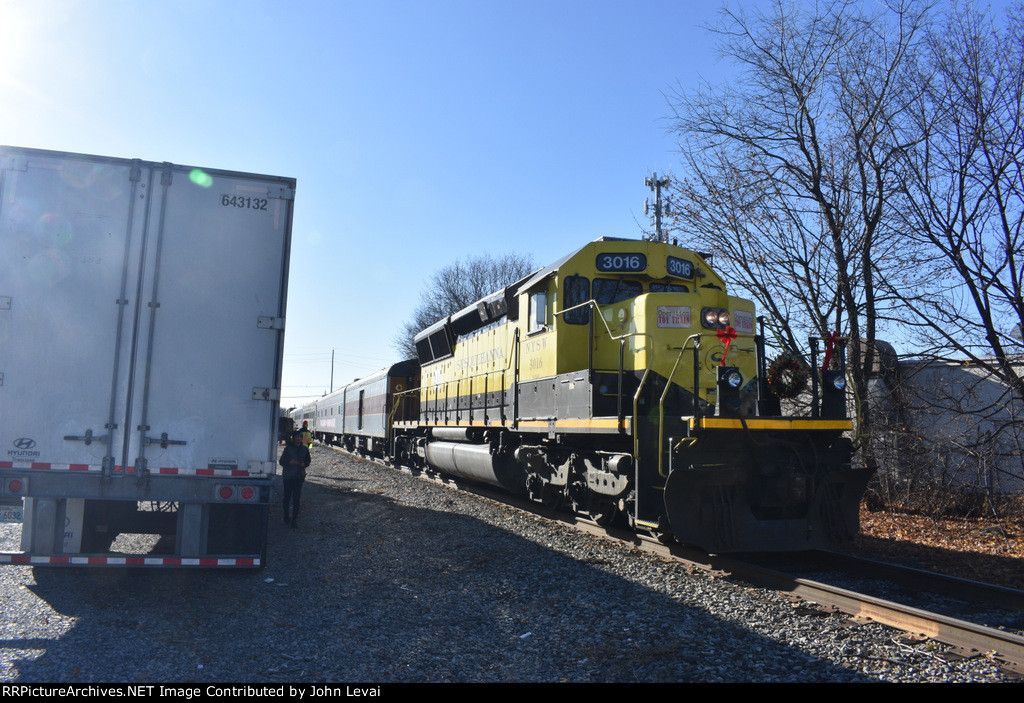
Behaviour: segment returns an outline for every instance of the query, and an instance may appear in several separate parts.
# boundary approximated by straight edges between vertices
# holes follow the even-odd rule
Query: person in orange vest
[[[308,421],[304,420],[302,423],[301,436],[302,445],[308,450],[311,446],[313,442],[313,435],[311,431],[308,427]]]

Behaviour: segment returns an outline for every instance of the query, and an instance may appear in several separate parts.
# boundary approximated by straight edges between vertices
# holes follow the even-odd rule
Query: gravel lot
[[[269,566],[258,572],[33,569],[14,565],[0,568],[3,633],[0,680],[24,682],[555,682],[853,682],[857,681],[962,682],[1005,680],[985,658],[949,662],[937,643],[904,643],[900,634],[877,625],[856,625],[768,592],[693,573],[652,556],[319,447],[314,447],[298,529],[283,526],[279,505],[272,514]],[[0,540],[12,541],[16,526],[3,526]]]

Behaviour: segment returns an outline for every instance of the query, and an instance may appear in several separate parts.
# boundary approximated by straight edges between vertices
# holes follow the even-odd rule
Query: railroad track
[[[1024,637],[1016,633],[982,625],[822,582],[798,577],[776,570],[729,558],[714,556],[709,561],[715,568],[752,584],[788,593],[807,601],[848,614],[856,620],[877,622],[905,632],[914,637],[932,639],[954,647],[965,657],[986,656],[999,663],[1001,667],[1017,676],[1024,676]],[[1024,594],[974,582],[962,582],[954,588],[949,576],[905,569],[897,566],[876,564],[875,568],[902,579],[910,578],[924,589],[932,592],[944,590],[957,598],[965,594],[998,593],[1001,599],[1020,601]]]
[[[630,544],[650,553],[675,560],[687,566],[784,593],[827,609],[844,613],[858,621],[879,623],[904,632],[915,638],[930,639],[949,645],[964,657],[986,656],[1014,677],[1024,677],[1024,635],[982,625],[833,585],[792,575],[748,561],[706,553],[684,545],[663,543],[653,538],[613,527],[604,527],[569,514],[551,510],[532,502],[516,498],[492,488],[402,468],[407,472],[420,477],[603,537]],[[876,578],[902,584],[913,589],[944,594],[1007,609],[1024,611],[1024,592],[831,552],[818,552],[816,559],[828,562],[830,568],[853,572],[860,569]]]
[[[985,656],[995,661],[1007,672],[1017,677],[1024,677],[1024,637],[1016,633],[982,625],[822,582],[799,577],[739,559],[710,554],[682,545],[665,544],[651,538],[626,531],[606,528],[575,519],[576,525],[591,533],[627,542],[665,558],[673,558],[693,568],[700,568],[759,587],[772,589],[847,615],[858,621],[879,623],[902,631],[915,638],[931,639],[953,647],[964,657]],[[827,560],[834,566],[845,560],[845,570],[859,567],[869,569],[876,578],[880,576],[930,592],[944,593],[957,598],[968,597],[977,602],[987,601],[991,606],[1024,610],[1024,592],[899,566],[826,552]],[[570,515],[563,522],[574,522]]]
[[[809,553],[820,567],[838,570],[855,575],[860,578],[871,578],[897,584],[908,590],[916,592],[922,591],[944,595],[988,609],[995,608],[1024,613],[1024,591],[900,565],[875,560],[844,553],[826,550]]]

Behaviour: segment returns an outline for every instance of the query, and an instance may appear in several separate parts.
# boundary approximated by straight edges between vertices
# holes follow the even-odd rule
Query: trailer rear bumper
[[[0,469],[0,485],[4,485],[3,499],[21,498],[24,506],[19,549],[8,542],[0,553],[0,564],[27,564],[43,566],[190,567],[260,568],[265,564],[269,512],[273,497],[274,477],[231,478],[192,476],[119,476],[108,478],[97,472],[77,473]]]

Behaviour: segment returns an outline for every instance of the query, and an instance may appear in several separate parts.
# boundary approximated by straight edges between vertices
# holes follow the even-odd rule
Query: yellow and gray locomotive
[[[665,535],[715,551],[791,550],[817,547],[851,538],[858,528],[858,507],[868,472],[852,468],[841,354],[834,369],[814,374],[814,391],[807,417],[782,416],[778,399],[767,393],[763,335],[757,334],[754,304],[727,292],[725,282],[698,253],[666,243],[602,238],[422,331],[416,338],[420,376],[402,366],[406,389],[388,398],[387,455],[398,464],[493,484],[553,507],[565,507],[603,523],[622,518],[636,530]]]

